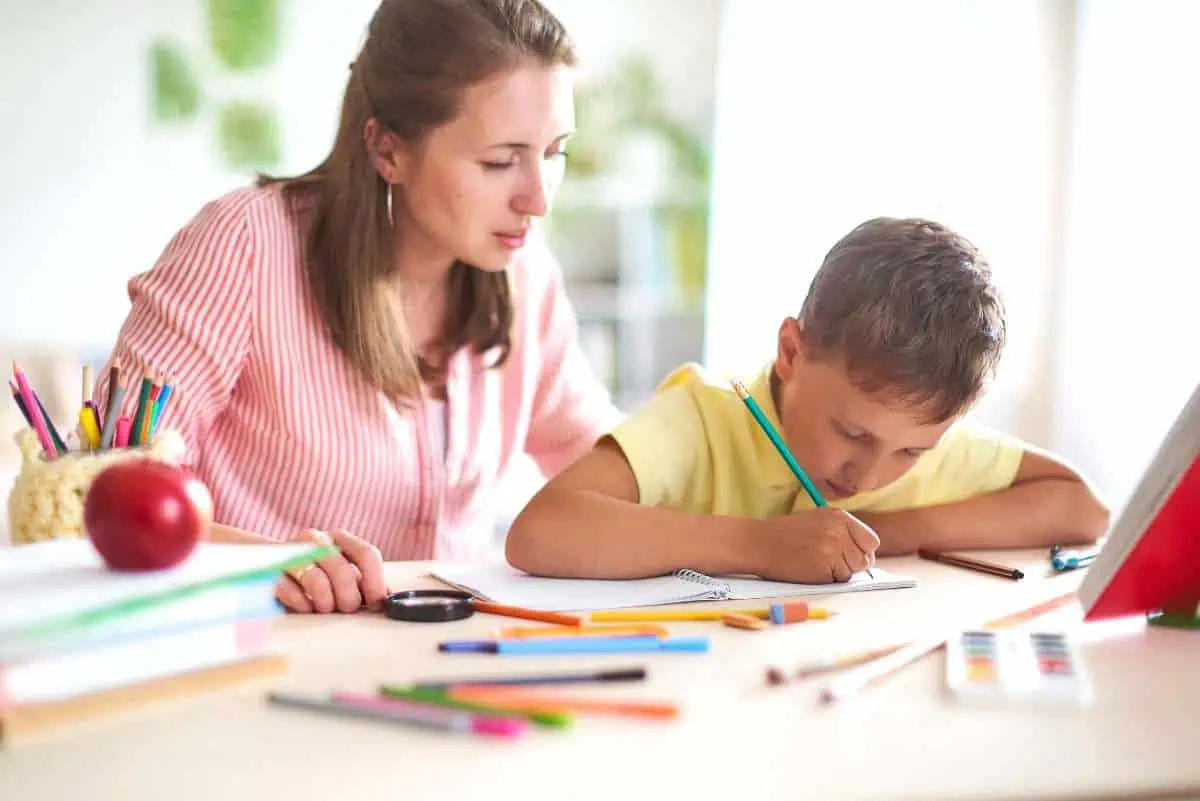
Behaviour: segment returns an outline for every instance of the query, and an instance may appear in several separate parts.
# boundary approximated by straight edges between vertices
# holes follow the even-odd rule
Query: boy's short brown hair
[[[799,315],[806,347],[811,357],[840,360],[857,387],[867,392],[891,392],[908,401],[929,405],[931,422],[941,422],[968,408],[979,396],[996,369],[1006,337],[1005,314],[986,259],[968,240],[940,224],[922,219],[875,218],[859,225],[831,248],[813,280]]]

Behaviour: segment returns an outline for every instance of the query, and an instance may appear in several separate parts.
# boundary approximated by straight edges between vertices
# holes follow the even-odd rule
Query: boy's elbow
[[[506,536],[504,552],[506,561],[513,567],[526,572],[531,572],[529,568],[530,557],[532,552],[530,530],[527,518],[528,506],[513,521]]]
[[[504,552],[506,561],[513,567],[524,572],[537,575],[545,571],[544,559],[545,549],[544,544],[540,542],[538,532],[545,528],[539,524],[540,511],[539,499],[536,495],[514,519],[506,536]]]

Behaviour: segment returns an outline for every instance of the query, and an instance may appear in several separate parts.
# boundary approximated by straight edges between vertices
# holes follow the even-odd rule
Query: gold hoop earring
[[[389,227],[394,227],[393,214],[393,186],[388,182],[386,192],[386,210]]]

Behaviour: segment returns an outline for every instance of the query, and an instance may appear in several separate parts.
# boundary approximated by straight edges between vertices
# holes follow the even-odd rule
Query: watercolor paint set
[[[1091,701],[1091,683],[1078,652],[1067,635],[1061,632],[1001,630],[963,630],[947,641],[946,684],[953,697],[968,700],[1029,700],[1083,705]]]

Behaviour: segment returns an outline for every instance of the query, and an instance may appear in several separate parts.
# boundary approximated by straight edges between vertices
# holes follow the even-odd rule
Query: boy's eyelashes
[[[865,446],[874,446],[878,440],[874,435],[866,431],[855,431],[835,420],[833,424],[834,429],[841,437],[854,444]],[[925,447],[900,448],[899,453],[911,458],[917,458],[930,449]]]
[[[856,432],[851,430],[839,422],[835,420],[833,426],[836,432],[846,440],[857,443],[866,444],[873,442],[875,438],[869,433],[864,431]]]

